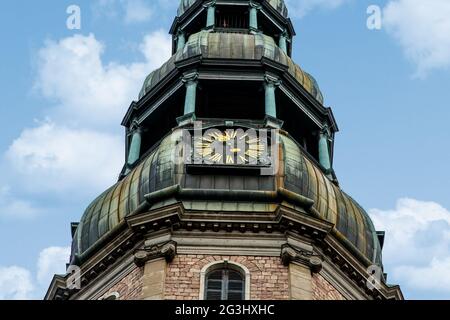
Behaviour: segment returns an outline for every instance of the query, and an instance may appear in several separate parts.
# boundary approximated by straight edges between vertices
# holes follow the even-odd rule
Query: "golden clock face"
[[[267,154],[268,150],[267,143],[267,139],[262,139],[256,132],[250,130],[246,132],[241,129],[228,129],[224,131],[216,130],[209,130],[201,137],[195,139],[194,146],[195,153],[194,157],[202,162],[207,164],[228,165],[243,165],[248,164],[252,165],[267,164]]]

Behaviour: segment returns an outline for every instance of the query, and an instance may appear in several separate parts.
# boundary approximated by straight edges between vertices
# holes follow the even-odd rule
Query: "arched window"
[[[117,292],[112,292],[114,293],[111,293],[99,299],[100,300],[119,300],[120,296],[121,295]]]
[[[206,275],[205,282],[205,300],[244,300],[246,297],[246,273],[237,266],[225,262],[214,266],[209,269]]]

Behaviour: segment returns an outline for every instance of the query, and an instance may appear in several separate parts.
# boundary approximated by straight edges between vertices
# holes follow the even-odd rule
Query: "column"
[[[266,116],[269,116],[273,118],[277,118],[276,101],[276,94],[275,96],[276,87],[280,85],[280,81],[278,79],[266,76],[264,87],[265,89],[265,110]]]
[[[187,76],[183,78],[183,82],[185,83],[186,91],[185,102],[184,111],[184,115],[195,114],[196,108],[196,100],[198,81],[198,74],[196,73]]]
[[[177,35],[177,52],[183,49],[186,43],[185,33],[184,32],[180,30]]]
[[[140,128],[136,128],[133,133],[128,155],[127,165],[130,166],[134,165],[139,159],[140,158],[142,139],[142,131]]]
[[[313,252],[313,248],[309,247],[311,251],[305,251],[305,249],[299,250],[287,244],[284,244],[281,249],[281,259],[284,265],[289,267],[290,287],[290,296],[291,300],[311,300],[313,297],[313,274],[319,273],[322,269],[323,261],[318,255]]]
[[[250,2],[250,6],[249,15],[250,13],[249,20],[250,30],[253,31],[258,31],[258,11],[260,8],[260,6],[252,2]]]
[[[290,290],[291,300],[312,300],[313,298],[312,277],[310,268],[304,265],[291,263],[289,266]]]
[[[287,54],[288,52],[287,41],[288,43],[287,35],[286,31],[280,35],[279,44],[280,49]]]
[[[213,1],[207,5],[207,19],[206,28],[214,28],[215,26],[215,11],[216,13],[215,1]]]
[[[144,273],[142,277],[142,283],[141,300],[160,300],[164,298],[164,291],[166,276],[166,269],[167,263],[164,259],[160,259],[147,262],[144,267]]]
[[[327,171],[331,170],[331,163],[329,147],[329,138],[328,127],[325,126],[322,130],[319,135],[319,161],[323,168]]]

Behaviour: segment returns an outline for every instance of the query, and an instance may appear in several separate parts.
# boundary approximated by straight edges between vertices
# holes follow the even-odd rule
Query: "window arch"
[[[204,267],[201,273],[201,288],[200,299],[209,300],[249,300],[250,294],[249,292],[250,288],[250,274],[247,268],[241,265],[227,261],[223,261],[221,262],[215,262]]]
[[[121,295],[117,292],[112,292],[114,293],[110,293],[99,299],[100,300],[119,300],[120,296]]]

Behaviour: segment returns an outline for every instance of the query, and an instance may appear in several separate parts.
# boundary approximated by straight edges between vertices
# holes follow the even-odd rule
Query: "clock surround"
[[[200,121],[194,127],[197,129],[191,130],[185,129],[183,136],[183,146],[184,162],[189,173],[202,173],[211,170],[221,174],[242,174],[242,170],[246,170],[247,174],[258,175],[275,175],[274,167],[278,162],[279,134],[277,129],[259,128],[246,128],[238,126],[217,126],[204,129]]]

